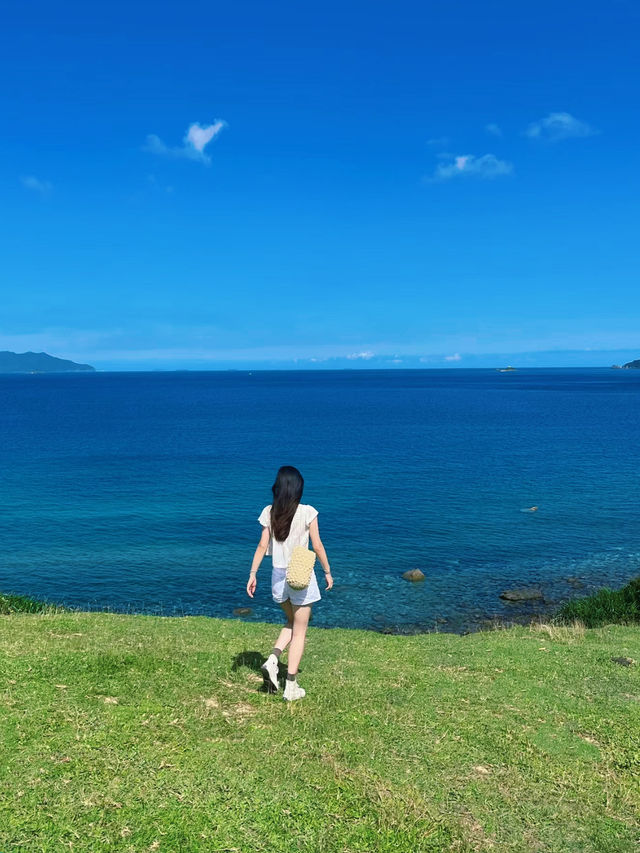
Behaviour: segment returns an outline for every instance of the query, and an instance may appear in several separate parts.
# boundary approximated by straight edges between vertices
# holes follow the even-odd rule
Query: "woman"
[[[300,472],[292,466],[284,466],[279,469],[272,489],[273,503],[262,510],[258,520],[263,527],[262,534],[254,555],[247,587],[248,595],[253,598],[257,586],[256,574],[265,554],[272,555],[272,597],[283,609],[287,617],[287,625],[281,630],[271,653],[262,667],[265,683],[271,689],[278,690],[278,662],[283,650],[289,645],[287,676],[283,699],[291,701],[304,697],[306,691],[297,684],[297,674],[303,652],[312,604],[321,598],[314,570],[309,585],[301,590],[290,588],[286,581],[287,567],[294,547],[299,546],[307,547],[311,536],[312,546],[324,569],[327,591],[333,587],[333,580],[327,556],[319,535],[317,518],[318,512],[312,506],[301,504],[304,482]]]

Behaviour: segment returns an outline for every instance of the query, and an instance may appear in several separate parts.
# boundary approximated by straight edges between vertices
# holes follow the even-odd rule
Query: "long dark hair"
[[[302,476],[296,468],[291,466],[282,466],[277,473],[276,479],[272,487],[273,499],[271,511],[271,529],[274,540],[283,541],[288,537],[293,519],[303,493],[304,481]]]

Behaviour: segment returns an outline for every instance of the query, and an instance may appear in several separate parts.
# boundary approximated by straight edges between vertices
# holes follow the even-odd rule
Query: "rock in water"
[[[516,588],[503,591],[500,596],[501,599],[512,601],[530,601],[543,599],[543,594],[541,590],[537,588]]]
[[[238,607],[233,610],[233,615],[238,616],[243,616],[251,614],[253,608],[247,607]]]
[[[406,580],[413,582],[425,581],[425,575],[421,570],[417,569],[413,569],[407,571],[403,573],[402,577]]]

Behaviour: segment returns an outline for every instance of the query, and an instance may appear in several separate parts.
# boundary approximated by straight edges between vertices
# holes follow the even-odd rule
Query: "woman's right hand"
[[[249,596],[253,599],[257,584],[256,573],[251,573],[248,580],[246,589]]]
[[[331,574],[332,573],[325,573],[326,589],[327,590],[328,590],[332,589],[333,585],[333,578]]]

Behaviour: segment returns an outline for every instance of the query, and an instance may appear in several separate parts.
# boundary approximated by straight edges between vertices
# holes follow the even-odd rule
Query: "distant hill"
[[[623,369],[640,369],[640,359],[636,359],[623,365],[622,366]]]
[[[7,351],[0,351],[0,373],[29,373],[33,372],[44,373],[74,372],[85,371],[94,371],[95,367],[85,364],[79,364],[72,361],[55,357],[43,352],[37,353],[32,352],[18,353]]]

